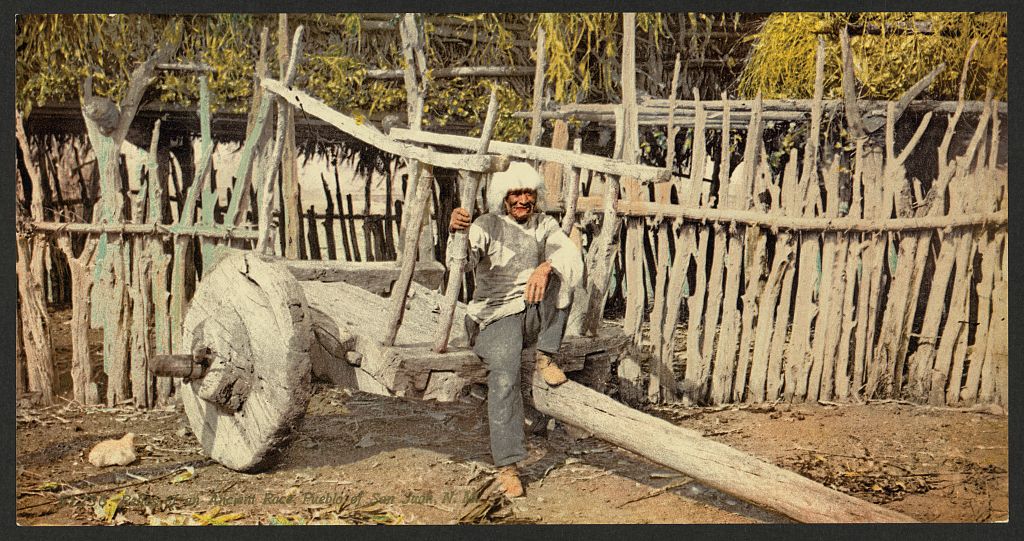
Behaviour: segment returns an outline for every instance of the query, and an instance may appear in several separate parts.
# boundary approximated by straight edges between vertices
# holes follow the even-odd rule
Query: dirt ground
[[[454,403],[437,403],[376,396],[318,384],[301,430],[277,467],[256,475],[236,473],[204,458],[179,405],[144,411],[129,407],[83,407],[65,399],[50,408],[36,408],[21,399],[17,411],[17,520],[21,525],[180,524],[453,524],[462,522],[537,523],[786,523],[786,518],[704,486],[699,482],[557,423],[539,423],[542,429],[528,438],[530,457],[524,470],[527,496],[510,502],[494,495],[487,437],[486,404],[476,391]],[[1008,451],[1007,416],[993,412],[928,408],[893,401],[863,405],[777,404],[717,408],[649,407],[648,412],[835,488],[927,522],[987,522],[1008,520]],[[94,468],[85,458],[94,443],[134,431],[138,460],[126,467]],[[53,314],[58,361],[66,365],[69,354],[61,332],[68,313]]]

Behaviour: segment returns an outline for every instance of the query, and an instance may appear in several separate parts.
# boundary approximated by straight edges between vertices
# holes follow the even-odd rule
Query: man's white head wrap
[[[503,214],[505,210],[503,202],[508,192],[521,189],[528,189],[537,191],[537,199],[539,205],[544,193],[544,182],[542,176],[528,163],[512,161],[506,171],[494,173],[491,177],[487,192],[487,200],[490,211]]]

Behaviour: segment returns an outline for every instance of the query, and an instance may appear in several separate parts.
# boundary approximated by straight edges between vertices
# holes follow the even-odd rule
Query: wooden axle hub
[[[152,360],[149,366],[150,373],[157,377],[177,377],[187,380],[198,379],[203,377],[215,357],[207,348],[203,348],[192,354],[156,355]]]

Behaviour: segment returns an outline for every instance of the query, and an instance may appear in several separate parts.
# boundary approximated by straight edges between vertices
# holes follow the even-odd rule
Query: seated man
[[[523,400],[520,385],[520,363],[523,347],[536,346],[536,370],[547,384],[554,386],[566,382],[566,376],[550,357],[560,348],[571,302],[571,290],[580,282],[583,272],[582,252],[562,231],[555,219],[536,211],[537,200],[544,188],[543,179],[526,163],[513,162],[506,171],[492,175],[487,194],[490,211],[471,223],[471,217],[464,208],[455,208],[451,214],[450,231],[468,230],[469,245],[465,270],[475,270],[475,295],[467,308],[466,327],[475,351],[488,368],[488,411],[491,447],[494,464],[500,468],[497,478],[507,497],[519,497],[524,493],[516,463],[526,458]],[[454,245],[450,243],[448,259],[452,259]]]

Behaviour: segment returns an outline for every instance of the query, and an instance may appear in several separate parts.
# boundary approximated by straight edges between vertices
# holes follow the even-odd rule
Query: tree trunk
[[[90,328],[91,294],[93,282],[92,267],[97,241],[93,238],[86,239],[86,244],[80,256],[76,258],[73,256],[71,239],[67,236],[60,236],[56,241],[68,260],[71,277],[72,305],[71,337],[72,343],[72,361],[71,366],[72,388],[74,399],[81,404],[86,405],[99,404],[98,388],[92,368],[92,363],[88,332]]]
[[[21,313],[22,337],[24,344],[28,389],[36,402],[42,405],[49,405],[53,403],[54,395],[53,390],[54,372],[50,331],[50,323],[45,304],[42,284],[37,278],[37,273],[32,271],[41,269],[44,238],[38,235],[33,239],[30,246],[29,239],[22,236],[17,236],[17,269],[19,293],[21,297]]]
[[[19,296],[16,312],[16,350],[15,354],[16,370],[16,397],[20,397],[28,389],[26,360],[22,328],[21,305],[21,301]]]

